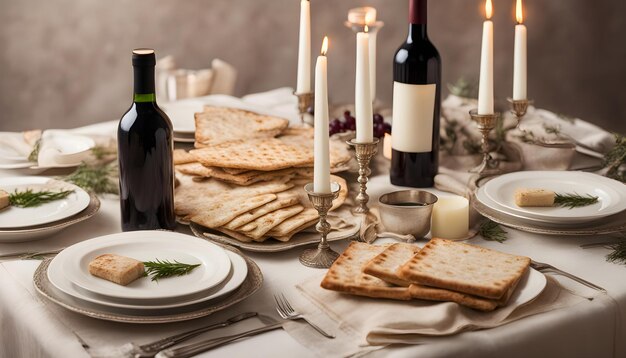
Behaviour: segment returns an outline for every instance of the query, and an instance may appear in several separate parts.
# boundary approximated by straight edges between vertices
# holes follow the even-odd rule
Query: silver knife
[[[262,333],[281,328],[282,328],[283,322],[280,322],[272,324],[259,328],[250,330],[237,334],[218,338],[199,342],[177,348],[171,348],[160,351],[156,356],[158,358],[184,358],[191,357],[195,355],[231,342],[242,338],[256,335]]]

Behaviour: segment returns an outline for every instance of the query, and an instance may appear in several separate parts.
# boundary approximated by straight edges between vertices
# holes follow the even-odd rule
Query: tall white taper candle
[[[310,4],[309,0],[301,0],[299,38],[298,59],[297,80],[296,93],[307,93],[311,92],[311,40],[310,17]]]
[[[522,4],[522,0],[517,0],[516,7],[516,18],[518,23],[515,27],[514,58],[514,69],[513,92],[513,100],[523,100],[527,99],[527,28],[523,23]]]
[[[369,143],[373,141],[373,124],[372,101],[370,90],[369,47],[369,34],[366,32],[359,32],[357,35],[356,60],[355,102],[356,124],[356,142],[361,143]],[[367,25],[365,29],[367,32]]]
[[[481,57],[478,103],[478,114],[482,115],[493,114],[494,112],[494,89],[493,66],[493,23],[490,19],[493,11],[491,0],[486,0],[486,7],[485,5],[487,19],[483,25],[483,29]]]
[[[315,96],[314,119],[314,193],[331,193],[330,178],[329,136],[329,117],[328,100],[327,77],[327,59],[326,55],[328,44],[328,40],[326,36],[323,42],[321,54],[317,59],[315,70]]]

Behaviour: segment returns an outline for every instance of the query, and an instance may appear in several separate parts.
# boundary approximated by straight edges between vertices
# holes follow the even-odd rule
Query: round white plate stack
[[[43,177],[9,177],[0,179],[0,189],[10,194],[16,191],[24,191],[29,189],[34,191],[45,190],[74,190],[67,197],[40,205],[35,207],[25,208],[10,206],[0,211],[0,243],[28,241],[40,239],[57,232],[69,226],[93,216],[99,209],[100,203],[97,198],[76,185]]]
[[[237,292],[250,276],[249,261],[239,254],[195,237],[178,233],[165,231],[135,231],[104,236],[84,241],[67,248],[57,255],[49,264],[44,278],[50,287],[45,288],[46,296],[50,295],[57,302],[80,313],[91,312],[99,312],[101,316],[94,317],[124,322],[132,318],[142,317],[137,323],[157,323],[151,321],[149,317],[159,317],[159,323],[187,319],[185,313],[203,312]],[[125,286],[119,285],[89,274],[88,264],[101,254],[116,254],[132,258],[143,262],[160,260],[175,261],[187,264],[200,264],[187,275],[164,278],[154,281],[149,277],[142,277]]]
[[[476,201],[474,206],[482,214],[501,224],[523,230],[548,234],[564,234],[581,235],[621,231],[626,224],[626,185],[617,181],[593,173],[561,171],[525,171],[506,174],[489,181],[477,190],[475,196]],[[588,206],[574,208],[562,207],[520,207],[515,204],[515,191],[520,188],[543,189],[562,194],[578,194],[583,196],[590,195],[598,198],[598,202]]]

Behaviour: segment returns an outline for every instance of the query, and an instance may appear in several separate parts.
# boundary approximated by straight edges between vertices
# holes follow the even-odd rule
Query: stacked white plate
[[[579,226],[591,225],[600,220],[622,213],[626,208],[626,184],[592,173],[561,171],[522,171],[503,175],[488,182],[476,191],[476,197],[477,201],[496,213],[502,214],[526,225],[536,225],[552,227]],[[536,188],[549,190],[562,194],[570,194],[589,195],[598,197],[598,202],[591,205],[577,208],[559,207],[518,207],[514,201],[515,190],[520,188]]]
[[[104,312],[151,316],[160,316],[174,312],[189,311],[226,297],[242,285],[248,274],[248,267],[244,258],[233,252],[225,250],[216,245],[192,236],[166,231],[136,231],[104,236],[81,242],[65,249],[54,258],[48,267],[47,276],[51,284],[57,289],[70,298]],[[88,264],[98,256],[106,253],[121,255],[143,261],[167,260],[200,265],[186,275],[159,279],[155,282],[149,277],[141,277],[125,287],[89,274]]]
[[[57,232],[66,227],[91,217],[99,208],[99,202],[97,198],[93,197],[80,187],[72,184],[43,177],[26,177],[14,177],[0,178],[0,188],[10,194],[16,191],[21,192],[29,189],[34,191],[45,190],[74,190],[67,197],[34,207],[25,208],[10,206],[0,211],[0,243],[9,242],[29,241],[43,238]],[[49,186],[51,181],[54,186]]]

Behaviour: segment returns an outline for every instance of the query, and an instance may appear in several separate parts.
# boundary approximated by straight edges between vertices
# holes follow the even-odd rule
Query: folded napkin
[[[27,143],[24,138],[23,133],[9,132],[0,132],[0,147],[4,148],[8,152],[12,152],[13,156],[18,157],[22,157],[26,160],[32,151],[32,146]]]
[[[359,355],[392,344],[424,344],[439,337],[455,334],[466,331],[496,327],[532,315],[574,305],[587,299],[562,288],[557,281],[549,277],[547,285],[543,292],[531,302],[520,306],[510,305],[491,312],[478,312],[450,302],[430,302],[421,300],[407,301],[399,301],[353,296],[323,289],[319,286],[323,276],[316,276],[296,286],[303,298],[292,301],[297,311],[302,312],[310,319],[324,328],[337,333],[337,339],[329,340],[312,333],[307,325],[293,324],[286,326],[288,333],[319,356],[342,356]]]

